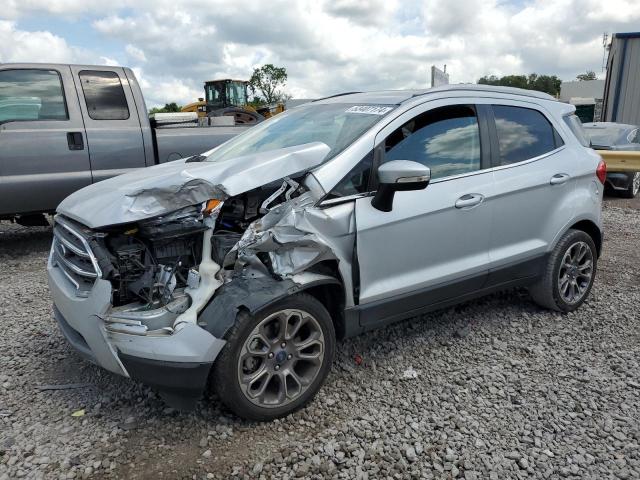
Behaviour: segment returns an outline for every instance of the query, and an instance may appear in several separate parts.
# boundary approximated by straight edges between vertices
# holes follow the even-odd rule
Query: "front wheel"
[[[264,421],[284,416],[300,408],[312,399],[323,383],[330,369],[336,345],[334,326],[329,314],[322,304],[312,296],[302,293],[285,298],[253,316],[243,312],[239,314],[236,323],[227,337],[227,343],[214,365],[212,385],[224,405],[239,416],[247,419]]]
[[[586,299],[593,285],[597,267],[597,251],[593,240],[587,233],[577,230],[569,230],[560,240],[549,257],[543,276],[536,284],[528,289],[534,301],[543,307],[563,312],[569,312],[578,308]]]

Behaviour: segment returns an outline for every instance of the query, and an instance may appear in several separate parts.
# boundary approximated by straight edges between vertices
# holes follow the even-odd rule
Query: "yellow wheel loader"
[[[284,105],[280,104],[273,106],[264,106],[256,108],[250,105],[248,101],[248,81],[225,79],[205,82],[205,97],[183,107],[180,111],[187,112],[197,112],[199,117],[210,117],[233,116],[236,124],[254,124],[284,111]]]

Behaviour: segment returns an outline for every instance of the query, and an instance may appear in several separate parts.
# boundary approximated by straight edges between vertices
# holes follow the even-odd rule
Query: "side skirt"
[[[345,309],[345,337],[352,336],[426,313],[446,308],[506,289],[518,287],[526,287],[536,282],[542,274],[548,255],[546,254],[525,261],[512,264],[492,270],[478,277],[468,278],[445,285],[441,285],[418,291],[409,294]],[[455,292],[466,292],[459,295]]]

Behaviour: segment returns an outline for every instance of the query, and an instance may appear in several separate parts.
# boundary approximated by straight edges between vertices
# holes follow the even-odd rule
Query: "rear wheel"
[[[627,190],[620,191],[620,195],[625,198],[635,198],[640,190],[640,172],[635,172],[629,175],[629,182]]]
[[[593,240],[587,233],[577,230],[569,230],[560,240],[548,259],[544,274],[540,281],[529,289],[531,295],[534,301],[544,307],[558,311],[567,312],[577,309],[585,300],[593,285],[597,267],[597,251]]]
[[[324,381],[330,369],[335,349],[335,334],[332,321],[325,307],[313,297],[306,294],[296,294],[283,300],[253,316],[243,312],[238,315],[237,322],[227,337],[227,343],[214,365],[212,388],[216,389],[221,401],[238,416],[254,420],[268,420],[286,415],[300,408],[312,399]]]

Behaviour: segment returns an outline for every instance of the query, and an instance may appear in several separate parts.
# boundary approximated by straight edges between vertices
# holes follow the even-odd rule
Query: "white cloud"
[[[127,44],[125,48],[125,52],[135,61],[146,62],[147,60],[145,54],[143,50],[134,46],[135,45]]]
[[[74,62],[80,55],[79,50],[73,48],[62,38],[45,31],[28,32],[17,29],[14,22],[0,20],[0,62],[45,62],[65,63]]]
[[[120,62],[117,60],[109,57],[103,56],[100,57],[100,62],[102,65],[111,66],[119,66]]]
[[[589,69],[599,72],[603,52],[600,39],[603,32],[636,30],[640,19],[640,3],[636,0],[535,0],[525,3],[510,4],[501,0],[373,0],[369,2],[354,0],[235,2],[220,0],[115,0],[108,2],[81,0],[9,0],[0,17],[20,19],[38,15],[90,18],[105,51],[94,45],[90,52],[48,32],[24,32],[10,22],[0,22],[0,61],[19,60],[104,62],[118,59],[135,68],[150,105],[191,101],[202,95],[203,81],[219,77],[249,78],[253,68],[267,62],[286,67],[289,75],[287,90],[297,97],[314,97],[343,91],[394,88],[417,88],[429,86],[429,66],[446,64],[452,82],[475,82],[480,76],[529,73],[554,74],[568,80]]]

